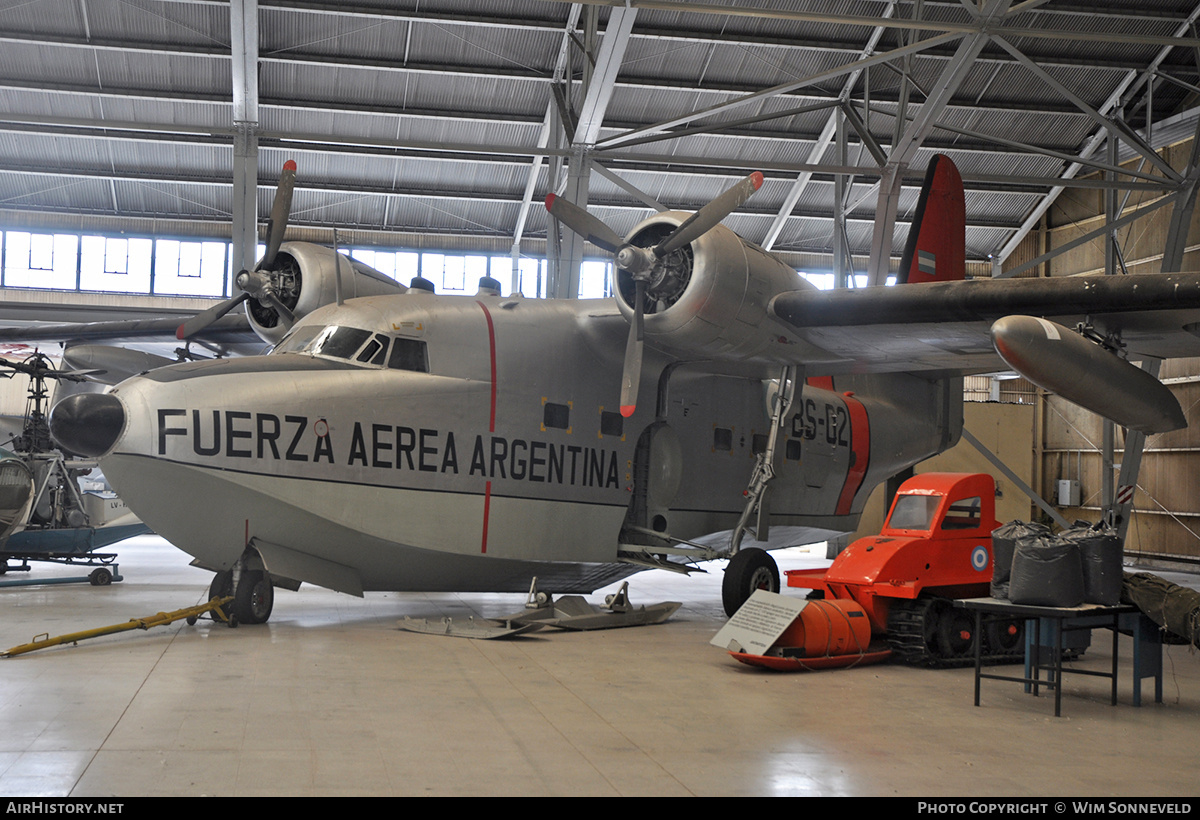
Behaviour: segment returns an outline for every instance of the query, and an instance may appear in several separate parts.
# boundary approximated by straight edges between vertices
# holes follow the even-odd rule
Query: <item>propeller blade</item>
[[[601,221],[583,209],[565,199],[554,194],[548,194],[545,200],[545,206],[550,213],[574,232],[601,248],[614,253],[623,245],[623,239]]]
[[[297,164],[292,160],[288,160],[284,165],[277,188],[268,223],[266,251],[258,269],[272,270],[275,258],[282,243],[287,226],[295,182]]]
[[[638,278],[635,282],[635,313],[634,320],[631,324],[624,360],[620,401],[620,411],[623,417],[631,417],[636,409],[638,389],[640,382],[644,342],[643,319],[646,283],[644,279]]]
[[[243,291],[237,295],[199,313],[179,326],[176,333],[177,339],[184,340],[201,331],[219,319],[248,298],[250,293]]]
[[[654,255],[660,258],[687,245],[707,232],[744,203],[763,184],[763,174],[755,171],[700,209],[680,225],[654,248]]]
[[[270,305],[275,310],[281,321],[285,326],[289,327],[295,323],[295,317],[293,313],[279,298],[273,291],[268,288],[264,288],[256,294],[255,298]]]

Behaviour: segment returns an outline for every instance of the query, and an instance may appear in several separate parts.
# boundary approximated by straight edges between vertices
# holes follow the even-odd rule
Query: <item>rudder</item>
[[[965,199],[962,179],[955,165],[946,155],[934,155],[927,169],[915,216],[910,228],[896,284],[944,281],[959,281],[965,279]]]

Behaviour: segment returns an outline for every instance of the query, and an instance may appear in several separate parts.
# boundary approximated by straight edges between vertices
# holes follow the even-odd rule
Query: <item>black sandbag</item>
[[[1018,543],[1050,535],[1050,529],[1042,524],[1014,520],[992,531],[992,544],[993,572],[990,589],[991,598],[1006,600],[1009,596],[1009,586],[1014,555]]]
[[[1151,573],[1132,573],[1125,576],[1121,601],[1137,606],[1146,616],[1166,630],[1200,647],[1200,593],[1173,583]]]
[[[1015,604],[1039,606],[1072,607],[1080,605],[1084,600],[1083,572],[1078,546],[1070,541],[1046,537],[1041,537],[1019,544],[1015,550],[1008,598]]]
[[[1078,545],[1083,573],[1085,602],[1110,606],[1119,604],[1124,577],[1122,564],[1123,550],[1122,543],[1116,531],[1101,525],[1078,527],[1060,533],[1059,538],[1071,541]]]

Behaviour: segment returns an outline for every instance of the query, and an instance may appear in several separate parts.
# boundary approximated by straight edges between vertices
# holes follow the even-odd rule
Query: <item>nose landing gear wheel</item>
[[[254,624],[265,623],[269,618],[273,608],[273,586],[268,575],[261,571],[244,571],[241,576],[233,606],[238,619],[241,623]]]
[[[726,615],[732,617],[758,588],[777,593],[780,588],[780,578],[776,562],[766,551],[756,548],[747,548],[739,551],[731,558],[724,572],[722,586],[722,602]]]
[[[257,570],[245,570],[241,572],[237,590],[233,591],[233,579],[231,571],[218,572],[211,583],[209,590],[209,599],[233,595],[235,600],[226,606],[226,613],[229,617],[229,626],[236,627],[239,623],[252,624],[266,623],[273,611],[273,585],[268,574]]]

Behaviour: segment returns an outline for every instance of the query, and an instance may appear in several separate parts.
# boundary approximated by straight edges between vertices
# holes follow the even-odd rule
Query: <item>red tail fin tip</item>
[[[944,155],[936,155],[928,166],[915,216],[910,227],[898,277],[897,284],[963,280],[965,276],[965,198],[961,176],[952,161]]]

